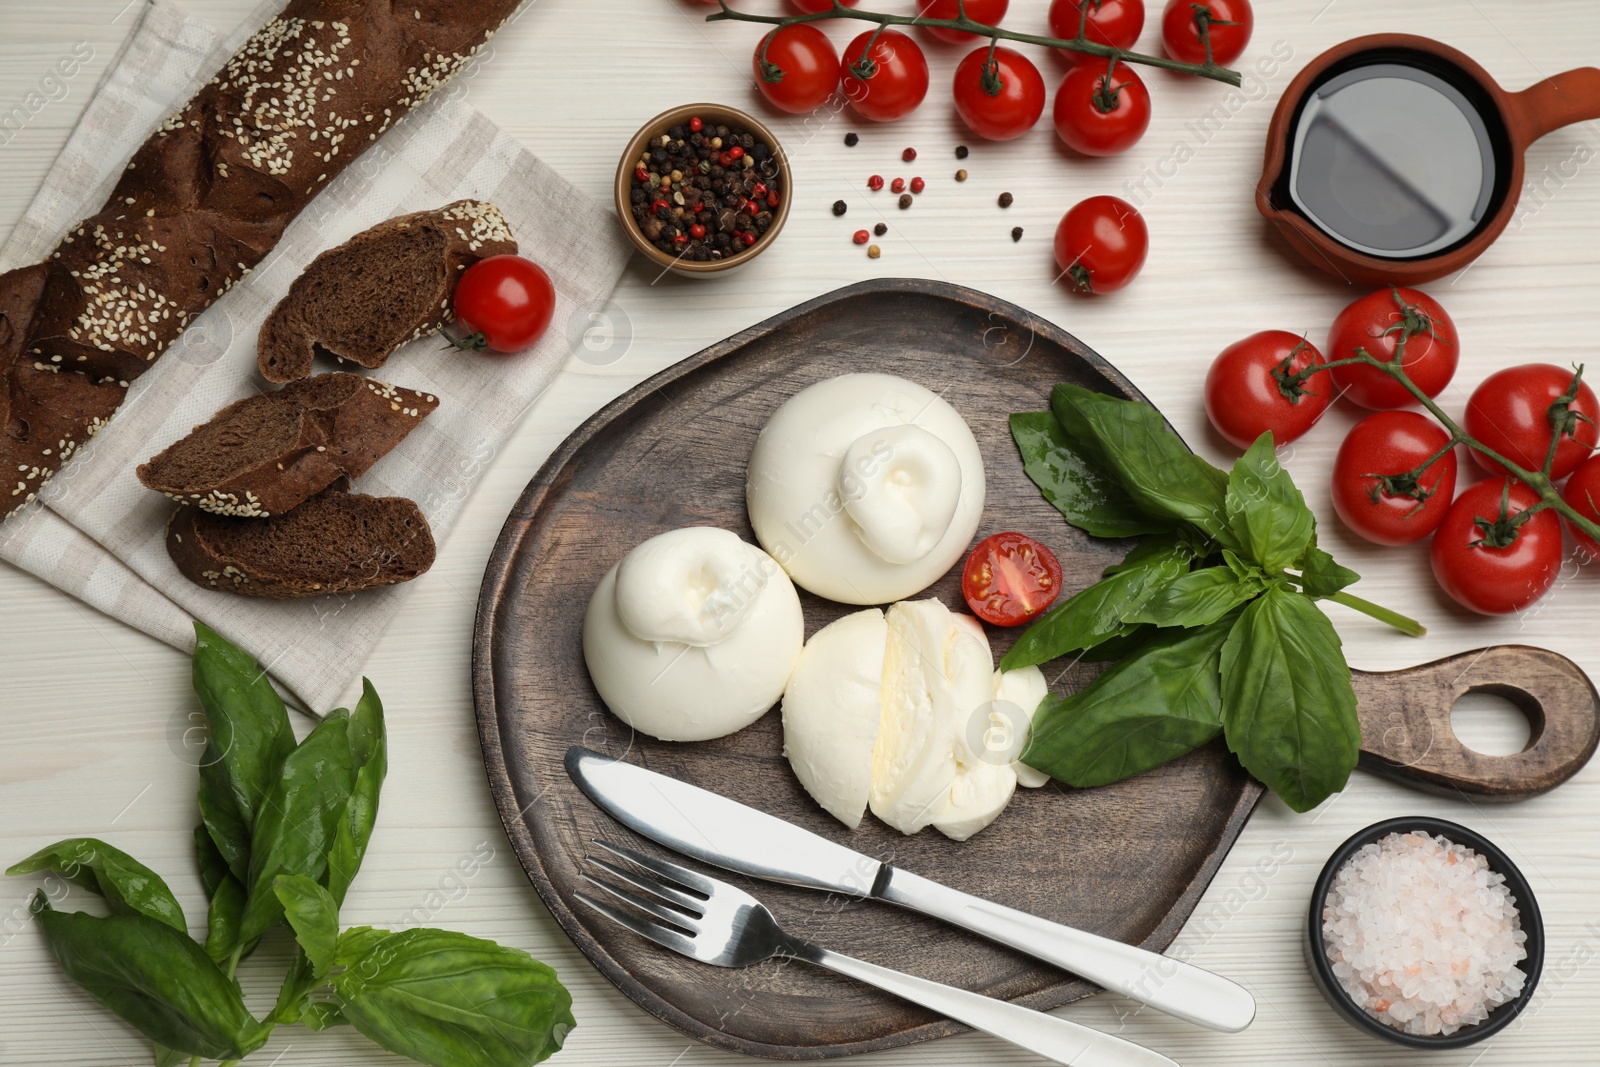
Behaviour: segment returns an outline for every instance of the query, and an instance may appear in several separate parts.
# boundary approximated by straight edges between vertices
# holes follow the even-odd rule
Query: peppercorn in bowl
[[[716,273],[746,263],[772,243],[787,217],[790,199],[790,165],[772,132],[752,116],[728,106],[703,103],[676,107],[649,120],[630,141],[620,160],[615,185],[616,207],[625,232],[639,250],[658,265],[687,275]]]

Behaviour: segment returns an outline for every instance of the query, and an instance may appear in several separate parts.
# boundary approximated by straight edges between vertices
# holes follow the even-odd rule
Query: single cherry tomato
[[[1481,614],[1509,614],[1532,604],[1550,589],[1558,575],[1562,554],[1561,527],[1555,511],[1545,508],[1518,524],[1513,520],[1539,500],[1535,491],[1512,479],[1489,479],[1470,486],[1455,500],[1434,536],[1431,548],[1432,568],[1440,587],[1462,606]]]
[[[790,4],[799,12],[809,14],[819,13],[830,9],[833,5],[832,0],[789,0]],[[859,0],[840,0],[844,7],[855,7]],[[717,2],[717,0],[708,0],[708,2]]]
[[[994,68],[989,67],[989,48],[983,45],[969,53],[956,68],[953,89],[956,110],[969,129],[978,136],[997,141],[1014,139],[1033,127],[1042,114],[1046,99],[1044,80],[1032,62],[1015,50],[998,46],[994,51]]]
[[[918,13],[921,17],[953,21],[963,5],[967,17],[973,21],[989,26],[998,26],[1008,10],[1010,0],[959,0],[931,0],[931,2],[918,3]],[[977,34],[938,27],[923,27],[932,36],[947,43],[961,44],[977,39]]]
[[[1004,532],[987,537],[972,550],[963,569],[962,590],[968,605],[979,618],[996,626],[1016,626],[1031,620],[1044,612],[1059,594],[1063,571],[1055,555],[1039,541],[1020,533]]]
[[[1451,506],[1459,467],[1449,434],[1435,421],[1415,411],[1389,411],[1370,414],[1352,428],[1341,445],[1332,471],[1331,486],[1333,507],[1348,528],[1366,540],[1387,546],[1418,542],[1441,526]],[[1438,458],[1413,477],[1415,471],[1433,457]]]
[[[1191,0],[1168,0],[1162,19],[1162,37],[1168,55],[1183,62],[1198,64],[1206,62],[1206,48],[1200,34],[1200,22],[1205,20],[1211,46],[1211,58],[1217,65],[1230,65],[1242,55],[1249,42],[1253,28],[1253,11],[1249,0],[1205,0],[1204,4]]]
[[[1600,457],[1592,457],[1579,466],[1567,481],[1562,494],[1565,502],[1594,523],[1600,523]],[[1591,536],[1568,521],[1567,526],[1580,548],[1592,558],[1600,558],[1600,545]]]
[[[482,259],[463,272],[456,285],[452,300],[456,325],[468,336],[454,342],[460,347],[491,350],[504,353],[520,351],[533,345],[546,331],[554,312],[556,294],[549,275],[538,265],[518,255],[504,254]]]
[[[1132,205],[1116,197],[1102,195],[1088,198],[1069,209],[1058,225],[1053,241],[1057,265],[1078,292],[1096,294],[1108,293],[1124,287],[1136,276],[1143,265],[1148,251],[1148,231],[1142,216]]]
[[[1085,62],[1074,65],[1064,76],[1057,91],[1053,109],[1053,119],[1058,136],[1069,147],[1085,155],[1105,156],[1123,153],[1141,138],[1150,122],[1151,108],[1149,92],[1137,74],[1126,63],[1110,69],[1109,65]]]
[[[1308,431],[1329,407],[1332,383],[1323,372],[1302,380],[1295,376],[1309,366],[1325,362],[1318,351],[1301,337],[1281,329],[1255,333],[1225,348],[1212,363],[1204,383],[1204,404],[1212,425],[1233,444],[1245,450],[1264,432],[1270,431],[1277,446],[1293,441]]]
[[[1503,369],[1489,376],[1472,392],[1463,421],[1469,434],[1515,464],[1532,471],[1542,470],[1553,438],[1560,436],[1549,477],[1557,482],[1578,468],[1593,452],[1597,438],[1596,420],[1600,420],[1600,402],[1587,384],[1580,381],[1571,400],[1566,399],[1576,376],[1573,370],[1549,364],[1526,364]],[[1499,464],[1473,449],[1472,456],[1477,466],[1494,476],[1506,473]]]
[[[1145,11],[1143,0],[1053,0],[1048,15],[1051,36],[1064,39],[1077,38],[1081,22],[1086,40],[1130,51],[1136,43],[1144,25]],[[1071,62],[1084,57],[1081,53],[1058,51],[1058,55]]]
[[[894,121],[907,115],[920,104],[929,89],[929,74],[927,62],[919,46],[906,34],[893,30],[864,32],[852,40],[845,50],[841,65],[842,89],[859,115],[871,121]]]
[[[833,93],[839,82],[839,59],[828,37],[812,25],[799,23],[775,30],[762,39],[766,50],[763,64],[762,44],[757,46],[752,61],[757,86],[768,101],[777,108],[790,113],[807,113],[822,105]]]
[[[1334,320],[1325,352],[1329,362],[1355,357],[1359,348],[1383,362],[1393,361],[1402,337],[1406,341],[1400,364],[1410,378],[1428,397],[1435,397],[1448,385],[1455,372],[1459,356],[1457,329],[1443,308],[1428,295],[1412,288],[1392,288],[1371,293],[1346,306]],[[1330,370],[1342,396],[1361,406],[1377,410],[1404,408],[1415,403],[1415,398],[1391,376],[1378,368],[1362,365],[1350,365]]]

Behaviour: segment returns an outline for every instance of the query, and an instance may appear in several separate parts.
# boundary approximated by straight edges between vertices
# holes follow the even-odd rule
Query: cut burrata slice
[[[879,694],[883,671],[888,628],[882,610],[869,609],[840,618],[817,632],[806,642],[783,695],[784,752],[802,785],[821,807],[852,829],[858,827],[870,801],[874,751],[880,720]]]
[[[1004,736],[1011,755],[1011,766],[1020,785],[1026,788],[1038,788],[1050,781],[1050,776],[1017,760],[1025,747],[1030,733],[1033,716],[1048,693],[1048,685],[1039,666],[1029,666],[1009,671],[996,670],[994,677],[996,707],[991,719],[990,744]]]
[[[835,377],[805,388],[780,406],[763,428],[752,451],[747,472],[747,507],[757,539],[800,586],[818,595],[845,604],[885,604],[916,594],[944,575],[965,554],[980,521],[986,494],[982,458],[969,426],[949,403],[919,384],[886,374],[860,373]]]
[[[669,741],[697,741],[723,736],[748,726],[778,702],[803,647],[804,622],[796,590],[787,575],[767,553],[723,529],[694,526],[661,534],[638,545],[602,578],[590,600],[583,624],[583,654],[591,677],[605,705],[624,722],[650,736]]]

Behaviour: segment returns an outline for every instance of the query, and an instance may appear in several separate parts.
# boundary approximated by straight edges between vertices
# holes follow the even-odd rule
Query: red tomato
[[[1585,517],[1600,524],[1600,457],[1593,457],[1582,464],[1569,478],[1563,490],[1563,500]],[[1588,534],[1580,530],[1568,521],[1567,525],[1579,546],[1592,557],[1600,557],[1600,545]]]
[[[918,4],[918,13],[921,17],[939,19],[956,19],[959,6],[963,6],[968,19],[989,26],[997,26],[1005,16],[1010,0],[966,0],[958,6],[958,0],[933,0]],[[948,43],[961,44],[977,39],[977,34],[937,27],[924,27],[927,33],[938,39]]]
[[[1233,444],[1245,450],[1264,432],[1271,431],[1276,445],[1285,444],[1307,433],[1330,405],[1330,383],[1322,373],[1298,383],[1288,380],[1296,373],[1313,364],[1325,362],[1315,348],[1296,334],[1277,329],[1255,333],[1225,348],[1212,363],[1204,383],[1204,404],[1212,425]]]
[[[1548,591],[1557,577],[1562,556],[1561,525],[1554,510],[1544,509],[1514,528],[1501,517],[1504,489],[1510,486],[1508,515],[1515,516],[1538,501],[1537,493],[1512,479],[1489,479],[1468,487],[1452,505],[1434,537],[1431,550],[1432,569],[1442,589],[1464,607],[1481,614],[1509,614],[1532,604]]]
[[[994,50],[995,72],[998,81],[993,94],[985,83],[985,71],[989,55],[988,46],[976,48],[964,58],[956,70],[953,89],[956,109],[969,129],[978,136],[999,141],[1014,139],[1032,128],[1042,114],[1046,98],[1046,88],[1042,77],[1032,62],[1014,50],[1002,47]]]
[[[1031,620],[1044,612],[1059,594],[1063,571],[1055,555],[1037,540],[1017,532],[1004,532],[987,537],[972,550],[963,569],[962,590],[969,607],[981,619],[997,626],[1016,626]]]
[[[790,4],[798,11],[809,14],[818,13],[831,9],[833,5],[832,0],[790,0]],[[859,0],[840,0],[844,7],[855,7]],[[717,2],[717,0],[708,0],[708,2]]]
[[[504,353],[520,351],[534,344],[549,326],[554,310],[556,295],[550,277],[541,267],[518,255],[504,254],[482,259],[462,273],[452,297],[455,322],[469,336],[455,342],[461,347],[491,350]]]
[[[928,65],[920,48],[909,36],[894,30],[884,30],[868,52],[868,43],[877,31],[867,31],[854,38],[846,48],[841,65],[844,92],[863,119],[892,122],[913,111],[925,97],[929,84]]]
[[[1450,435],[1435,421],[1414,411],[1393,411],[1371,414],[1353,427],[1339,448],[1331,479],[1332,500],[1335,510],[1348,528],[1365,539],[1382,545],[1401,545],[1421,540],[1440,526],[1450,509],[1457,479],[1458,463],[1454,450],[1447,451],[1414,479],[1409,474],[1449,445]]]
[[[1449,383],[1455,372],[1459,355],[1458,335],[1450,317],[1434,299],[1415,289],[1393,288],[1373,292],[1351,303],[1335,318],[1325,352],[1330,362],[1352,357],[1359,347],[1381,361],[1392,361],[1401,337],[1406,339],[1401,368],[1428,397],[1436,397]],[[1375,367],[1352,365],[1330,370],[1341,394],[1360,406],[1381,410],[1409,407],[1415,398],[1388,374]]]
[[[1064,39],[1076,39],[1084,11],[1087,7],[1087,20],[1083,23],[1084,35],[1087,40],[1126,50],[1133,48],[1144,26],[1145,10],[1142,0],[1053,0],[1048,15],[1051,36]],[[1061,51],[1057,54],[1071,61],[1081,58],[1081,54]]]
[[[837,86],[840,74],[839,59],[828,37],[812,25],[799,23],[774,31],[762,39],[766,49],[764,67],[762,45],[758,45],[751,60],[756,83],[765,98],[776,107],[789,113],[806,113],[814,110],[828,100]]]
[[[1151,121],[1151,106],[1149,92],[1137,74],[1125,63],[1110,71],[1098,61],[1075,64],[1064,76],[1057,91],[1053,111],[1055,128],[1062,141],[1075,151],[1092,156],[1107,156],[1124,152],[1140,139]]]
[[[1202,5],[1193,0],[1168,0],[1162,18],[1162,37],[1168,56],[1185,62],[1198,64],[1206,61],[1206,48],[1200,37],[1197,7],[1203,7],[1209,18],[1208,32],[1211,46],[1212,59],[1216,64],[1226,66],[1238,59],[1248,45],[1253,27],[1253,12],[1249,0],[1206,0]]]
[[[1148,248],[1148,231],[1142,216],[1132,205],[1116,197],[1103,195],[1088,198],[1069,209],[1058,225],[1054,239],[1054,251],[1058,266],[1079,292],[1101,294],[1123,288],[1137,275],[1145,260]]]
[[[1549,475],[1556,482],[1576,470],[1593,451],[1597,438],[1596,420],[1600,418],[1600,402],[1587,384],[1580,383],[1575,399],[1552,410],[1557,401],[1567,393],[1575,376],[1572,370],[1549,364],[1528,364],[1503,369],[1487,377],[1472,393],[1464,418],[1466,432],[1513,463],[1533,471],[1541,471],[1558,426],[1561,437]],[[1477,466],[1494,476],[1505,473],[1500,464],[1473,450],[1472,457]]]

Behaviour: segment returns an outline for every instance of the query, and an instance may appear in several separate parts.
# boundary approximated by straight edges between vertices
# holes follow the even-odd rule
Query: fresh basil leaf
[[[355,781],[349,737],[349,713],[341,708],[325,717],[284,760],[277,780],[264,795],[252,837],[246,906],[241,923],[241,940],[252,941],[283,918],[283,907],[272,887],[278,875],[299,874],[318,881],[327,870],[327,861]]]
[[[1082,652],[1078,658],[1081,662],[1096,663],[1115,662],[1135,654],[1157,631],[1155,627],[1145,624],[1130,627],[1127,632],[1116,637],[1110,638]]]
[[[34,910],[49,947],[66,974],[107,1007],[163,1048],[220,1060],[237,1060],[264,1044],[271,1029],[258,1023],[245,1008],[237,987],[188,935],[143,914],[123,914],[101,917],[79,912],[54,912],[41,892],[34,898]]]
[[[273,889],[283,906],[285,916],[299,945],[312,965],[313,973],[320,977],[332,969],[339,932],[338,906],[328,890],[303,875],[283,875],[275,879]]]
[[[540,1062],[558,1050],[574,1024],[570,996],[551,969],[524,952],[461,934],[429,929],[415,929],[386,934],[332,980],[342,1016],[383,1048],[436,1067],[512,1067]]]
[[[1308,811],[1345,785],[1359,754],[1360,731],[1350,673],[1334,626],[1308,598],[1276,585],[1246,607],[1223,648],[1221,663],[1224,726],[1229,746],[1249,772],[1273,790],[1296,811]]]
[[[297,944],[290,966],[286,973],[274,1008],[268,1017],[268,1022],[279,1024],[304,1023],[307,1009],[311,1006],[310,995],[324,983],[325,972],[320,974],[307,956],[303,946]]]
[[[338,1025],[349,1025],[337,1005],[319,1002],[313,1002],[306,1005],[298,1021],[309,1029],[318,1031],[325,1030]]]
[[[390,932],[368,926],[348,928],[342,932],[336,945],[335,960],[336,966],[347,968],[366,955],[378,944],[388,937]]]
[[[1226,510],[1230,525],[1245,553],[1257,564],[1272,574],[1280,574],[1297,560],[1311,543],[1315,532],[1315,519],[1291,477],[1276,460],[1271,432],[1265,432],[1235,463],[1228,479]]]
[[[1089,459],[1068,438],[1052,412],[1013,413],[1010,417],[1011,432],[1023,460],[1025,473],[1038,486],[1046,500],[1059,510],[1069,523],[1095,536],[1113,538],[1160,532],[1171,527],[1171,522],[1152,518],[1139,509],[1118,480]]]
[[[206,826],[202,822],[194,831],[197,861],[202,881],[208,896],[207,933],[205,948],[208,955],[220,965],[225,964],[238,949],[242,958],[247,957],[255,949],[255,942],[242,946],[239,941],[239,933],[245,902],[245,890],[219,851]]]
[[[381,701],[369,681],[363,678],[363,694],[350,718],[349,737],[352,761],[356,771],[354,786],[344,813],[337,826],[333,844],[329,852],[325,883],[336,904],[342,904],[349,887],[360,867],[375,824],[381,791],[387,768],[385,723]]]
[[[1132,655],[1108,668],[1079,693],[1063,698],[1050,696],[1034,715],[1029,741],[1020,761],[1074,787],[1092,787],[1121,780],[1165,763],[1211,740],[1221,731],[1220,654],[1234,620],[1229,618],[1198,629],[1160,631]]]
[[[1358,573],[1337,563],[1330,554],[1320,549],[1313,543],[1302,556],[1297,564],[1301,570],[1301,584],[1306,594],[1313,597],[1330,597],[1359,580]]]
[[[1190,564],[1191,548],[1171,534],[1146,538],[1123,562],[1108,569],[1106,578],[1061,603],[1031,624],[1001,661],[1001,670],[1011,670],[1042,663],[1074,651],[1092,648],[1109,639],[1127,634],[1134,628],[1123,620],[1124,614],[1140,605],[1157,587],[1182,575]]]
[[[1159,627],[1193,627],[1209,625],[1260,593],[1265,586],[1256,580],[1243,580],[1226,566],[1218,566],[1190,572],[1154,589],[1144,601],[1121,616],[1125,622],[1154,624]]]
[[[252,657],[201,623],[195,623],[197,643],[192,665],[193,685],[207,717],[208,739],[200,769],[199,801],[203,821],[236,877],[245,882],[249,868],[249,845],[259,807],[295,741],[283,701]]]
[[[1189,523],[1225,545],[1233,542],[1224,505],[1228,476],[1190,451],[1150,405],[1100,394],[1076,385],[1062,384],[1053,388],[1051,407],[1069,438],[1076,442],[1091,441],[1107,471],[1115,475],[1139,510],[1152,517]]]
[[[8,868],[6,874],[15,876],[50,869],[55,870],[72,882],[106,899],[113,915],[140,914],[164,923],[187,936],[186,920],[177,899],[160,876],[122,851],[100,840],[91,838],[73,838],[56,842]]]
[[[181,1067],[192,1060],[192,1056],[175,1049],[168,1048],[158,1043],[153,1043],[153,1060],[155,1067]]]

